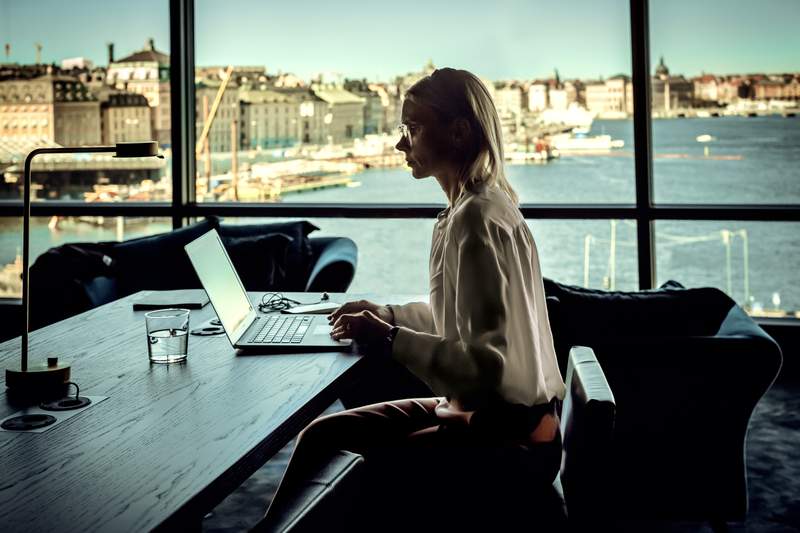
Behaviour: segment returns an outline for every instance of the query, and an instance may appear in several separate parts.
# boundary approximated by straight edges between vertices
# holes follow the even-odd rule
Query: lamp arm
[[[29,257],[30,243],[31,165],[33,158],[40,154],[57,153],[89,153],[116,152],[116,146],[86,146],[84,147],[64,147],[38,148],[31,151],[26,157],[24,165],[23,204],[23,259],[22,282],[22,301],[24,317],[24,325],[21,340],[21,371],[27,371],[28,340],[30,314],[29,309]]]

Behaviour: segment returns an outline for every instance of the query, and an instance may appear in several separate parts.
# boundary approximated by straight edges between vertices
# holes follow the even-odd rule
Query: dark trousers
[[[497,509],[529,505],[530,489],[548,488],[557,474],[561,459],[561,436],[548,443],[531,442],[529,435],[544,412],[555,412],[554,403],[538,407],[538,418],[526,417],[530,427],[524,427],[520,417],[507,417],[495,410],[474,415],[470,424],[442,424],[434,412],[439,398],[418,398],[377,403],[318,418],[301,433],[286,471],[270,508],[275,510],[288,502],[299,487],[322,466],[336,450],[345,450],[364,455],[367,475],[364,489],[358,497],[361,501],[359,517],[363,529],[377,531],[419,530],[423,523],[432,528],[477,526],[476,516],[488,517],[477,512],[489,510],[493,525],[505,516],[491,516]]]

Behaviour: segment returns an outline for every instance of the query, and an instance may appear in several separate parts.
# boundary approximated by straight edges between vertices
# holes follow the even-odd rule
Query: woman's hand
[[[388,324],[394,325],[394,317],[390,308],[385,305],[382,306],[366,300],[358,300],[345,303],[328,316],[329,324],[335,324],[339,317],[345,314],[355,314],[364,311],[369,311]]]
[[[354,313],[338,314],[338,318],[334,321],[331,336],[334,340],[347,339],[352,339],[360,344],[369,345],[379,345],[387,339],[392,326],[370,310],[362,310]]]

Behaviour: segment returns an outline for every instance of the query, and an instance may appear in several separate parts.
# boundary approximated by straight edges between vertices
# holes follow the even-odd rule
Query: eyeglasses
[[[410,148],[412,145],[412,136],[416,134],[421,127],[421,126],[414,124],[410,125],[401,123],[397,127],[398,131],[401,136],[401,138],[405,140]]]

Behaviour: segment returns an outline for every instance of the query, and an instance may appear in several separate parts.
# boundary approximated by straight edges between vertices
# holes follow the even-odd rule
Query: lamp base
[[[6,369],[5,378],[9,399],[14,403],[20,402],[27,403],[37,403],[43,400],[58,399],[67,395],[70,377],[70,365],[51,361],[50,364],[40,364],[28,365],[27,370],[23,371],[18,367]]]

